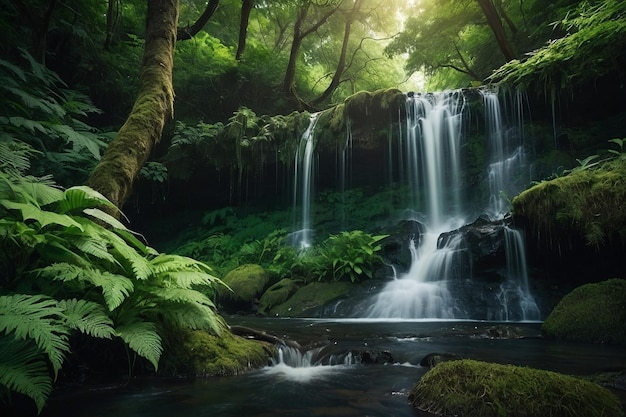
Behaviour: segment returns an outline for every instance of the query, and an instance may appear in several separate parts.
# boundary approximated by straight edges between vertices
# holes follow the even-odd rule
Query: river
[[[431,352],[449,352],[465,358],[546,369],[573,375],[589,375],[594,373],[626,368],[626,356],[621,346],[575,344],[545,340],[540,335],[540,323],[502,323],[478,321],[326,319],[277,319],[230,317],[229,323],[265,330],[280,337],[297,341],[303,345],[310,345],[318,355],[312,358],[313,366],[288,366],[274,358],[275,363],[239,376],[210,378],[193,381],[175,381],[163,378],[136,379],[124,387],[99,387],[71,396],[53,396],[47,409],[42,413],[42,417],[171,417],[175,416],[214,417],[264,417],[321,416],[353,417],[374,416],[431,416],[415,410],[408,404],[407,395],[413,386],[428,369],[419,365],[422,358]],[[343,360],[350,351],[372,353],[388,351],[392,358],[388,363],[367,365]],[[492,336],[511,328],[517,337],[497,339]]]

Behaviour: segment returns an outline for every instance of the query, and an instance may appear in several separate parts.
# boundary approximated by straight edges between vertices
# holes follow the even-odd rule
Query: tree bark
[[[90,186],[101,193],[120,209],[129,196],[136,176],[148,158],[155,144],[160,140],[165,122],[173,113],[173,104],[174,94],[172,84],[173,54],[177,31],[178,9],[178,0],[149,0],[146,27],[146,34],[141,72],[139,93],[129,116],[116,137],[110,144],[88,180]]]
[[[501,51],[507,61],[514,60],[515,56],[506,36],[503,26],[497,11],[492,1],[493,0],[476,0],[480,6],[495,37]]]
[[[184,28],[177,28],[177,41],[188,40],[193,38],[206,24],[215,12],[219,4],[219,0],[210,0],[207,4],[205,9],[201,16],[198,19],[192,26],[188,26]]]
[[[236,52],[236,60],[240,60],[243,55],[245,51],[247,38],[247,30],[249,23],[249,19],[251,12],[254,7],[255,0],[243,0],[242,3],[238,43],[238,48]]]

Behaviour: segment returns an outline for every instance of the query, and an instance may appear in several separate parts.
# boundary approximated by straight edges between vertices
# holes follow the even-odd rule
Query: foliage
[[[160,254],[144,244],[118,220],[101,210],[102,206],[112,207],[111,203],[98,193],[83,185],[61,190],[35,178],[16,174],[0,173],[0,247],[3,255],[0,259],[0,269],[4,272],[0,278],[0,343],[10,354],[0,359],[0,384],[4,387],[3,396],[13,391],[31,396],[40,411],[51,390],[53,379],[62,367],[71,350],[70,335],[80,333],[98,339],[119,339],[135,354],[145,359],[157,368],[162,349],[162,331],[166,328],[182,328],[205,329],[219,334],[224,325],[208,295],[219,281],[211,275],[211,269],[201,262],[177,255]]]
[[[506,64],[493,73],[490,78],[493,81],[524,87],[532,87],[552,92],[552,88],[568,88],[585,80],[596,79],[612,71],[620,70],[623,65],[623,49],[626,44],[626,7],[621,0],[607,0],[599,2],[581,2],[575,12],[559,21],[558,25],[568,32],[565,36],[551,41],[545,46],[533,52],[523,61],[515,60]]]
[[[584,416],[624,416],[624,411],[620,402],[609,390],[591,382],[554,372],[510,365],[505,365],[468,360],[458,360],[440,363],[427,372],[409,394],[409,401],[418,409],[439,415],[474,416],[478,417],[559,415],[565,417]]]
[[[37,62],[26,52],[22,50],[22,59],[28,63],[29,69],[25,70],[7,61],[0,60],[0,91],[4,99],[0,104],[0,143],[17,142],[26,144],[41,152],[33,160],[33,172],[37,174],[54,174],[59,182],[67,182],[71,178],[84,178],[100,157],[101,150],[106,144],[106,136],[81,120],[92,114],[100,113],[87,96],[74,90],[69,90],[61,79],[56,74]]]
[[[604,282],[586,284],[573,290],[560,301],[543,323],[541,330],[545,337],[565,340],[573,342],[592,343],[608,343],[626,345],[626,280],[612,279]]]
[[[364,232],[359,230],[353,231],[345,231],[338,235],[332,235],[323,243],[320,252],[320,256],[324,261],[322,265],[323,269],[320,273],[320,279],[325,278],[336,281],[348,279],[352,282],[357,282],[364,276],[372,279],[373,267],[376,263],[380,263],[382,259],[378,253],[382,248],[379,242],[388,235],[383,235],[373,236]]]

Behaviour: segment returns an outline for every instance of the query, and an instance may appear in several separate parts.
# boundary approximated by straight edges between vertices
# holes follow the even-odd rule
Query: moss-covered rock
[[[545,337],[556,338],[570,341],[598,343],[626,344],[626,280],[618,279],[612,279],[601,283],[586,284],[575,289],[564,297],[545,320],[541,329]]]
[[[221,301],[232,302],[229,304],[238,304],[250,306],[264,291],[269,281],[269,275],[260,265],[254,264],[246,264],[238,267],[231,271],[223,278],[223,282],[229,286],[232,291],[225,289],[219,289],[220,297]]]
[[[626,158],[621,157],[600,166],[591,162],[581,165],[565,176],[541,183],[523,192],[512,200],[512,211],[515,216],[525,219],[532,227],[537,234],[548,237],[560,247],[568,247],[571,236],[584,238],[588,245],[599,247],[609,241],[624,241],[626,237],[626,210],[622,210],[626,202]]]
[[[227,376],[240,374],[250,370],[259,368],[267,365],[271,357],[275,356],[275,348],[270,343],[247,339],[234,335],[227,331],[218,336],[202,331],[182,330],[174,336],[170,335],[166,350],[162,358],[161,372],[168,375],[191,377]]]
[[[271,309],[270,314],[275,315],[289,317],[302,317],[307,315],[307,312],[320,307],[333,300],[345,295],[348,290],[352,287],[352,284],[347,282],[313,282],[299,289],[285,302]]]
[[[259,306],[257,312],[261,314],[266,314],[270,309],[283,303],[298,290],[298,284],[293,280],[286,278],[268,288],[267,290],[262,296],[259,302]]]
[[[625,416],[621,403],[609,390],[589,381],[548,371],[509,365],[504,365],[468,360],[460,360],[440,363],[426,373],[410,392],[409,399],[415,408],[439,415],[469,417],[494,417],[513,416],[517,417],[556,416],[564,417],[583,416],[589,417],[600,416]]]

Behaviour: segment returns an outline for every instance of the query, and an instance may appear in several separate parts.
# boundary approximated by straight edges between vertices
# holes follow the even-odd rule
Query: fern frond
[[[206,286],[216,283],[223,283],[220,279],[207,273],[195,271],[177,271],[175,272],[169,272],[157,275],[162,277],[166,286],[170,286],[178,288],[190,289],[197,285]]]
[[[70,351],[68,340],[68,330],[62,321],[63,317],[63,310],[54,299],[41,295],[14,294],[7,296],[0,296],[0,331],[8,335],[13,332],[17,339],[34,341],[39,349],[46,353],[56,375],[64,360],[64,354]]]
[[[17,340],[9,336],[2,336],[0,339],[0,350],[2,354],[0,357],[0,386],[4,386],[9,390],[28,396],[34,401],[39,412],[41,412],[52,390],[52,379],[49,374],[48,367],[45,357],[37,348],[34,344],[21,340]]]
[[[1,205],[10,210],[19,210],[22,215],[22,221],[33,220],[39,222],[41,229],[51,224],[58,225],[65,227],[76,227],[82,230],[82,226],[69,216],[43,210],[37,207],[32,204],[15,202],[7,200],[0,200],[0,205]]]
[[[77,213],[87,208],[96,208],[101,206],[105,206],[113,209],[118,210],[116,206],[107,199],[107,198],[97,191],[87,186],[75,186],[64,190],[63,197],[59,202],[58,212],[63,214],[71,212]]]
[[[208,273],[212,272],[212,268],[206,264],[195,259],[179,255],[171,254],[161,254],[150,261],[151,265],[153,266],[155,272],[158,273],[180,271],[196,271]]]
[[[84,267],[66,263],[57,263],[36,270],[35,272],[38,276],[50,278],[59,281],[67,282],[76,280],[91,283],[92,285],[101,289],[106,306],[112,311],[119,307],[134,290],[134,283],[127,277],[107,272],[103,272],[89,267]]]
[[[140,356],[148,360],[154,367],[157,371],[160,357],[162,353],[162,349],[161,338],[157,331],[154,323],[146,321],[132,321],[116,327],[116,334],[135,352]]]
[[[77,234],[76,238],[69,240],[73,245],[80,250],[85,253],[93,256],[99,259],[102,259],[114,263],[116,262],[114,256],[109,253],[107,248],[106,243],[101,240],[91,238],[90,236],[83,234]]]
[[[195,304],[213,307],[214,305],[212,301],[207,296],[196,290],[180,288],[166,288],[150,287],[148,292],[158,299],[157,304],[161,302],[173,302]]]
[[[212,308],[208,306],[177,303],[168,303],[162,305],[161,309],[163,320],[177,327],[188,328],[196,330],[204,330],[211,331],[218,336],[228,327],[222,317]]]
[[[64,309],[65,321],[69,328],[80,331],[81,333],[89,335],[93,337],[100,338],[111,339],[115,334],[113,327],[113,322],[101,305],[97,303],[85,300],[70,299],[60,301],[59,306]]]

